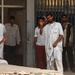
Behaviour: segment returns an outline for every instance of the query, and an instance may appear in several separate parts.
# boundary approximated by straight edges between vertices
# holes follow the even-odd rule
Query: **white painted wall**
[[[35,65],[35,51],[32,46],[33,46],[34,32],[34,25],[35,27],[34,22],[34,0],[27,0],[27,66],[29,66],[34,67]]]

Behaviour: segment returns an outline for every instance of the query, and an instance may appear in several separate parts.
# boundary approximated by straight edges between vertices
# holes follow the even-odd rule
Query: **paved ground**
[[[66,72],[65,71],[64,75],[75,75],[75,73],[74,73],[70,71]]]

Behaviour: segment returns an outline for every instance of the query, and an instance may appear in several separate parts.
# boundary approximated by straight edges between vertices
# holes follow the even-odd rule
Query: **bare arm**
[[[7,38],[4,36],[2,40],[1,39],[0,44],[6,41]]]
[[[34,40],[33,44],[33,48],[35,48],[37,40],[38,34],[38,27],[35,28]]]
[[[37,37],[34,37],[33,48],[35,48],[37,40]]]
[[[0,44],[3,42],[1,39]]]

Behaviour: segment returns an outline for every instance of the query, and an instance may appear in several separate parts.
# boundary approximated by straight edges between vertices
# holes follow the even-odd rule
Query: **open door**
[[[4,24],[9,22],[9,19],[11,15],[15,16],[15,19],[16,23],[19,27],[21,39],[21,44],[18,46],[16,46],[15,60],[14,60],[16,65],[25,65],[26,55],[26,50],[27,46],[26,39],[26,32],[27,34],[26,30],[27,32],[26,28],[27,30],[26,25],[26,0],[0,0],[0,6],[1,4],[0,8],[1,20],[1,22]],[[5,53],[4,56],[7,56]]]

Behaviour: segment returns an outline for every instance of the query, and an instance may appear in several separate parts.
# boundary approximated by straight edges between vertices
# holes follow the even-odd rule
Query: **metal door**
[[[48,13],[53,13],[55,17],[55,20],[59,22],[61,22],[61,18],[62,14],[67,14],[68,15],[68,19],[70,23],[72,23],[74,29],[75,27],[75,0],[35,0],[35,18],[36,22],[37,20],[36,21],[37,17],[42,16],[44,16]],[[74,43],[75,41],[75,29],[74,31]],[[73,49],[75,49],[75,42],[74,45]],[[35,23],[35,25],[36,25],[36,24]]]

